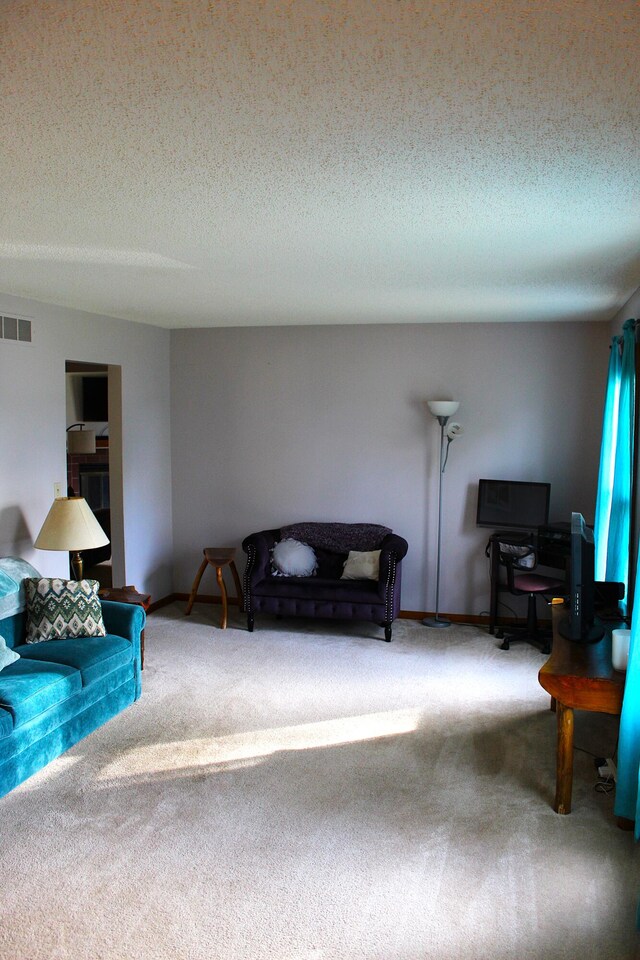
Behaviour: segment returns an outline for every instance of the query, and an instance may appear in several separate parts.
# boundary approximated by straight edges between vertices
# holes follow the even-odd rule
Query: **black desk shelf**
[[[518,542],[525,546],[533,546],[537,555],[537,565],[561,571],[568,577],[570,562],[570,545],[569,524],[556,524],[543,527],[529,533],[523,533],[512,531],[496,531],[489,539],[490,575],[490,618],[489,631],[493,636],[498,620],[498,609],[499,595],[504,592],[509,592],[507,584],[500,579],[500,556],[499,544],[505,542]]]

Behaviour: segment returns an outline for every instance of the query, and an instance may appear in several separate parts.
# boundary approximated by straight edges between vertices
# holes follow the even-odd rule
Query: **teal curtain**
[[[615,815],[635,822],[635,838],[640,841],[640,638],[640,604],[634,606],[632,618],[629,656],[620,724],[618,751],[617,778],[614,811]],[[638,900],[636,926],[640,931],[640,900]],[[636,576],[640,576],[640,562]],[[636,584],[640,582],[636,577]]]
[[[632,502],[636,488],[633,475],[635,390],[635,321],[629,320],[624,324],[622,336],[614,338],[612,343],[605,406],[596,512],[595,536],[596,546],[596,579],[622,581],[625,585],[625,596],[629,585],[629,562],[631,542]],[[618,816],[635,822],[635,838],[640,840],[639,778],[640,774],[640,603],[633,605],[630,649],[621,717],[617,764],[618,774],[614,812]],[[640,565],[634,582],[640,585]],[[636,920],[640,930],[640,903]]]
[[[635,820],[635,837],[640,841],[640,797],[639,788],[640,766],[640,605],[637,605],[632,616],[630,649],[619,734],[616,793],[614,810],[616,815],[631,820]]]
[[[631,536],[631,510],[633,486],[633,460],[635,393],[635,320],[629,320],[624,323],[622,336],[613,338],[611,346],[603,425],[594,532],[595,544],[595,574],[597,580],[621,582],[625,585],[625,598],[621,605],[626,613],[629,581],[629,560]]]

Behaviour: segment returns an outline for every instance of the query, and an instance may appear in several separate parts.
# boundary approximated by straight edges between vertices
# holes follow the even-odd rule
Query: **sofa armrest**
[[[395,534],[389,534],[384,539],[381,545],[379,576],[380,588],[383,593],[392,576],[393,572],[392,568],[402,561],[408,550],[408,544],[405,539]]]
[[[408,542],[403,538],[393,533],[386,536],[381,545],[379,573],[379,594],[385,601],[387,609],[387,622],[392,620],[399,614],[399,604],[401,573],[401,562],[408,550]]]
[[[384,538],[381,544],[381,562],[385,555],[393,553],[397,562],[402,560],[408,552],[408,542],[403,538],[397,534],[391,533]]]
[[[141,672],[142,668],[141,651],[141,635],[146,622],[146,613],[143,607],[137,604],[125,603],[115,601],[101,600],[103,619],[107,633],[125,638],[132,643],[135,668],[135,701],[141,697]]]
[[[243,540],[242,547],[247,554],[247,567],[245,571],[245,579],[249,576],[250,584],[259,582],[270,574],[270,551],[278,540],[280,534],[280,530],[267,530],[252,534]]]
[[[107,633],[128,639],[133,645],[136,657],[140,660],[140,636],[146,621],[146,614],[142,606],[138,605],[105,600],[101,600],[103,619]]]

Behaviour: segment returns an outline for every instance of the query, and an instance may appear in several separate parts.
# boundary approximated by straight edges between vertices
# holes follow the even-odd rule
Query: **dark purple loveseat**
[[[249,631],[253,631],[255,614],[268,613],[283,616],[321,617],[372,621],[384,627],[386,641],[391,641],[392,623],[400,611],[401,562],[409,547],[405,539],[392,533],[389,528],[371,524],[320,523],[309,522],[258,532],[246,537],[242,545],[248,557],[244,577],[244,607]],[[277,541],[292,539],[307,543],[315,552],[318,563],[317,575],[306,577],[273,575],[271,552]],[[363,551],[380,550],[379,580],[340,580],[347,554],[352,550]]]

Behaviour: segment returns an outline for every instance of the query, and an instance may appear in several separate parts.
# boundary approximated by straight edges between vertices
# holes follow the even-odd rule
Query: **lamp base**
[[[80,551],[71,551],[70,556],[70,561],[73,574],[77,582],[83,579],[83,559]]]
[[[426,618],[422,620],[423,625],[434,628],[451,627],[451,621],[436,616],[432,618]]]

